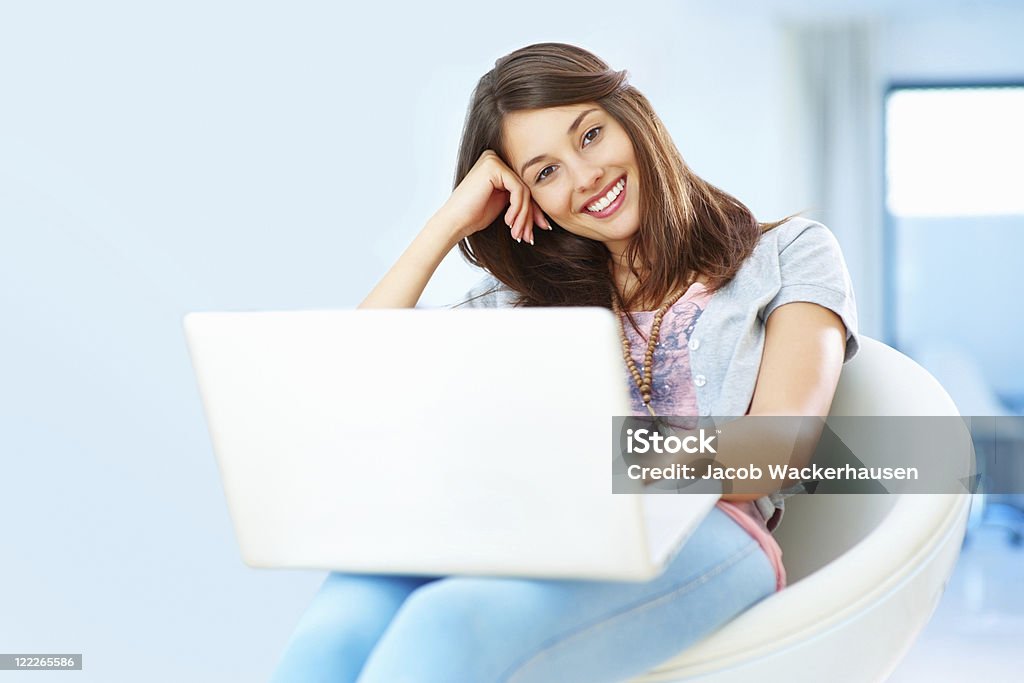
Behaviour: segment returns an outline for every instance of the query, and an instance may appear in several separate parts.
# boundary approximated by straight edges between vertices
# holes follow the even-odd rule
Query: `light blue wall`
[[[1015,0],[963,2],[923,0],[916,11],[894,12],[885,24],[886,37],[882,58],[890,77],[901,80],[920,79],[1024,79],[1024,43],[1018,39],[1024,26],[1024,6]]]
[[[1024,245],[1024,216],[965,218],[902,218],[895,221],[897,258],[895,307],[899,345],[912,353],[952,345],[974,354],[988,382],[996,392],[1010,398],[1024,396],[1024,315],[1024,279],[1021,274],[1021,249]]]

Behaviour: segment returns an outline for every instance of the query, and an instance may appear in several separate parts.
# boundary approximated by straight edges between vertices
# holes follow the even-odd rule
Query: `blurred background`
[[[1010,0],[735,0],[720,2],[473,3],[179,2],[0,2],[0,618],[0,653],[84,653],[86,667],[77,680],[213,681],[266,679],[324,572],[256,571],[241,564],[180,325],[187,311],[349,308],[360,302],[450,193],[458,141],[471,89],[500,55],[532,42],[555,41],[581,44],[621,70],[649,97],[691,168],[771,220],[801,210],[832,228],[844,250],[858,298],[862,331],[916,357],[942,381],[966,416],[1024,413],[1020,256],[1024,241],[1024,5]],[[1014,647],[1024,638],[1020,500],[977,497],[964,553],[936,614],[892,680],[1019,680]],[[479,277],[454,250],[431,282],[420,305],[453,304]],[[32,680],[66,679],[67,672],[31,673]]]

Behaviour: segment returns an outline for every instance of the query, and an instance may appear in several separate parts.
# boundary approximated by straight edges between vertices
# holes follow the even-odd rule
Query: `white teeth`
[[[621,192],[625,183],[625,179],[623,178],[599,201],[587,207],[587,210],[593,212],[599,212],[605,209]]]

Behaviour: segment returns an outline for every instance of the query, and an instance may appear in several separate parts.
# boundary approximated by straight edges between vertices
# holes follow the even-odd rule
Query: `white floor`
[[[933,618],[889,681],[895,683],[966,681],[983,681],[987,683],[1015,683],[1024,679],[1024,546],[1014,546],[1009,541],[1010,535],[1005,528],[986,522],[970,530],[961,556]]]

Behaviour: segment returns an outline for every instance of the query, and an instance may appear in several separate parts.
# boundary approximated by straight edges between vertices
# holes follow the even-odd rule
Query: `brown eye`
[[[549,166],[541,170],[536,179],[537,182],[543,181],[547,177],[551,174],[546,172],[555,167]]]
[[[602,126],[598,126],[588,131],[584,136],[584,140],[589,143],[596,139],[597,135],[590,137],[592,133],[596,133],[601,130]]]

